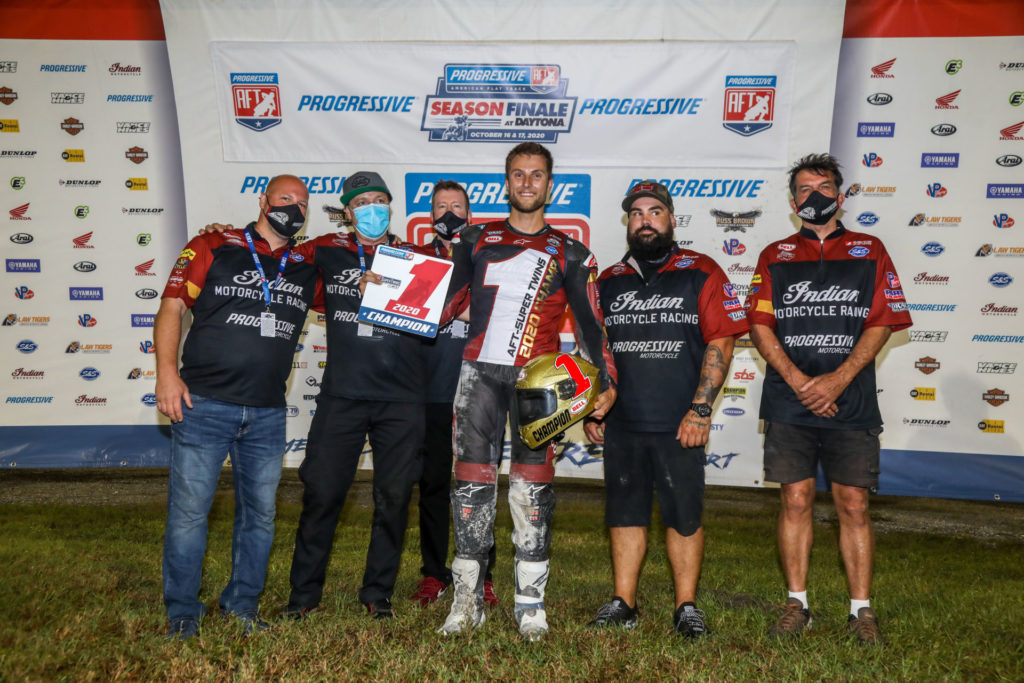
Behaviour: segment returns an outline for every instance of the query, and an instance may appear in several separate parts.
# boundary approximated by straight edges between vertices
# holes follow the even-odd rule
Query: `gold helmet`
[[[514,405],[514,423],[524,444],[533,449],[537,449],[575,423],[581,420],[593,410],[595,401],[601,391],[597,368],[579,356],[563,353],[547,353],[533,359],[522,368],[518,376]]]

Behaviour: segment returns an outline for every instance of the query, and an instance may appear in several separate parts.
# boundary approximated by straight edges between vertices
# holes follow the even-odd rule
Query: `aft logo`
[[[886,78],[884,79],[894,78],[894,75],[889,73],[889,72],[895,64],[896,58],[894,58],[871,67],[871,78]]]
[[[503,173],[452,173],[429,172],[425,173],[406,173],[405,186],[407,226],[406,239],[416,244],[428,244],[434,237],[431,207],[431,199],[434,185],[440,177],[453,180],[466,189],[473,212],[473,223],[481,224],[506,218],[509,214],[507,190]],[[553,186],[545,211],[545,218],[549,224],[584,244],[589,246],[591,205],[591,177],[587,174],[568,174],[554,173]]]
[[[438,79],[435,93],[425,97],[422,131],[426,131],[430,142],[490,142],[503,143],[529,140],[548,143],[557,143],[559,134],[571,132],[578,99],[567,95],[568,79],[562,78],[561,67],[556,64],[446,64],[443,75]]]
[[[862,160],[862,165],[869,168],[873,168],[881,166],[883,163],[883,159],[875,153],[871,152],[863,155]]]
[[[281,99],[277,73],[231,73],[231,91],[236,123],[251,130],[259,132],[274,127],[282,122]]]
[[[955,110],[960,108],[953,103],[961,93],[960,89],[939,97],[935,99],[935,109],[940,110]]]
[[[748,137],[772,128],[774,117],[774,105],[777,77],[773,75],[749,76],[730,75],[725,78],[723,126],[732,132]]]

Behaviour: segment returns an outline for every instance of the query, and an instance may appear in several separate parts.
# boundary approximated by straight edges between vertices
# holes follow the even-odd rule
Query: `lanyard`
[[[367,268],[364,248],[362,244],[357,241],[357,246],[359,262],[360,263],[361,275],[365,275]]]
[[[270,288],[252,238],[249,230],[245,230],[244,232],[249,248],[254,260],[260,278],[268,311],[271,303]],[[290,247],[282,255],[277,276],[274,282],[275,286],[281,279],[286,266],[287,259],[290,252]]]

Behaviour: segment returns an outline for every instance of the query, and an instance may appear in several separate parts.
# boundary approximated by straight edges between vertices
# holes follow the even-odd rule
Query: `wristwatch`
[[[707,403],[701,403],[691,402],[689,409],[696,413],[700,418],[709,418],[712,414],[712,406]]]

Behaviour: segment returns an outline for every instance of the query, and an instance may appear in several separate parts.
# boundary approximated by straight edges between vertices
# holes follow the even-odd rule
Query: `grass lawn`
[[[1024,545],[1021,533],[997,535],[974,533],[971,522],[1012,510],[1019,520],[1023,506],[895,498],[873,499],[879,528],[873,598],[887,643],[883,648],[860,648],[844,637],[848,598],[838,553],[834,512],[823,495],[816,516],[810,592],[815,628],[799,641],[779,642],[766,636],[786,597],[774,546],[776,491],[709,488],[705,518],[707,547],[698,606],[706,611],[713,636],[693,644],[671,635],[672,593],[662,529],[654,528],[640,590],[641,624],[634,632],[594,631],[583,626],[611,595],[611,575],[600,488],[569,485],[557,508],[547,600],[551,633],[541,644],[521,643],[511,617],[512,589],[511,523],[503,496],[498,500],[496,589],[502,604],[490,611],[485,626],[471,635],[444,639],[435,633],[448,611],[450,596],[423,610],[406,601],[419,577],[418,532],[414,507],[395,598],[398,617],[387,624],[368,619],[356,599],[369,532],[370,512],[364,495],[347,506],[337,535],[321,612],[302,623],[279,623],[274,631],[246,639],[233,623],[207,616],[200,637],[187,643],[167,642],[161,592],[160,559],[165,511],[161,501],[124,504],[0,503],[0,680],[435,680],[439,679],[594,680],[1024,680]],[[293,497],[282,495],[262,612],[273,621],[287,597],[292,543],[300,507]],[[215,501],[201,597],[215,615],[217,595],[228,577],[233,500],[229,488],[222,488]],[[961,523],[942,526],[887,523],[901,515],[925,521],[956,517]]]

